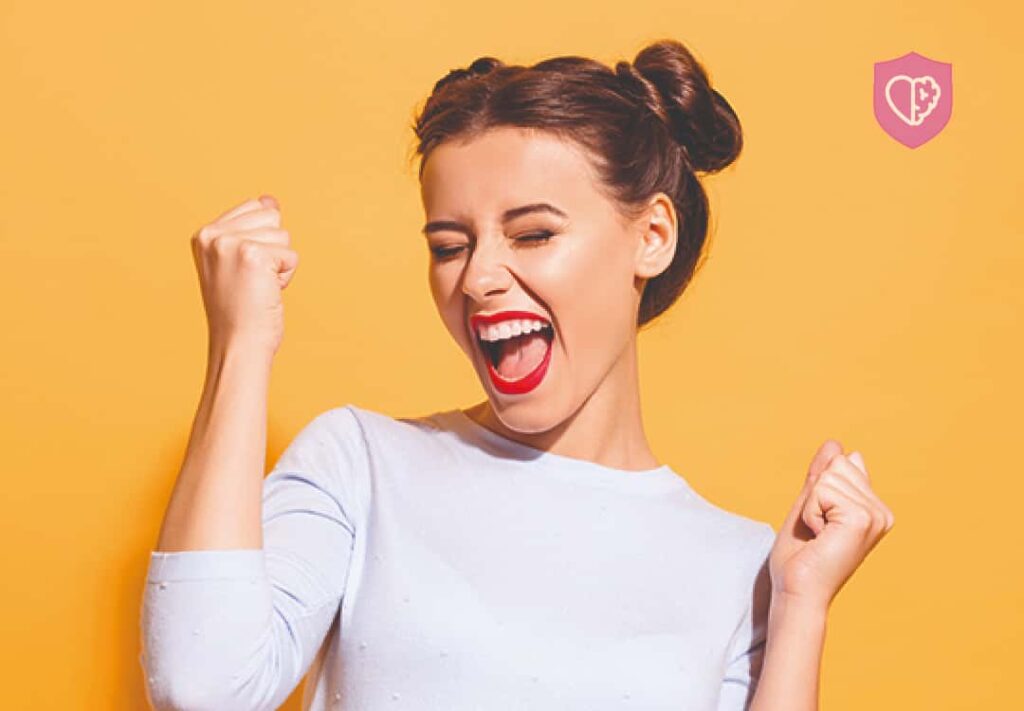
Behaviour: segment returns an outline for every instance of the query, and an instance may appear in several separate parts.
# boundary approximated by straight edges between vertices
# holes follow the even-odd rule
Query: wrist
[[[264,343],[258,340],[239,337],[224,341],[210,341],[208,352],[210,362],[222,365],[229,362],[234,363],[250,363],[268,367],[272,364],[275,354],[273,350]]]
[[[806,628],[824,628],[827,621],[829,609],[829,601],[793,595],[776,591],[771,597],[769,620],[771,626],[776,627],[783,624],[798,626]]]

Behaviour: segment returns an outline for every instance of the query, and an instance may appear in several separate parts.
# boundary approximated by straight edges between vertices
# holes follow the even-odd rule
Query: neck
[[[641,471],[661,466],[650,448],[643,427],[639,391],[638,363],[636,339],[632,339],[595,390],[578,408],[552,427],[540,432],[522,432],[509,428],[496,414],[489,400],[476,404],[465,413],[481,425],[507,438],[532,447],[618,469]]]

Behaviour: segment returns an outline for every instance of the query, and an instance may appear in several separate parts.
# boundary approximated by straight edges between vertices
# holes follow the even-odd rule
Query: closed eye
[[[546,230],[516,237],[515,242],[521,242],[532,245],[542,244],[550,240],[554,233]],[[433,247],[429,249],[435,257],[440,260],[445,260],[455,256],[466,248],[463,244],[458,246],[445,248],[439,247]]]
[[[435,257],[440,260],[444,260],[452,257],[463,249],[463,246],[446,248],[434,247],[430,248],[430,250]]]
[[[549,231],[540,231],[542,232],[533,233],[516,238],[516,241],[535,243],[544,242],[550,239],[553,235],[553,233]]]

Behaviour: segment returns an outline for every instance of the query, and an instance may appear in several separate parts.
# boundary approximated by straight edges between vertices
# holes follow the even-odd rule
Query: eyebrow
[[[502,215],[502,222],[505,223],[524,215],[539,212],[552,214],[559,217],[568,219],[568,215],[558,208],[547,203],[533,203],[506,210]],[[439,231],[449,230],[461,232],[469,236],[471,232],[470,228],[458,221],[443,220],[429,222],[421,229],[424,235]]]

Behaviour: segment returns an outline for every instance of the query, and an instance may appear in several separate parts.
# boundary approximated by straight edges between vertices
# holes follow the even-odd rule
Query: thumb
[[[288,286],[294,276],[299,263],[299,257],[297,252],[287,248],[282,248],[275,256],[277,276],[279,283],[279,287],[283,290]]]
[[[839,441],[829,438],[821,445],[812,459],[808,469],[806,482],[813,482],[818,476],[828,465],[835,456],[843,452],[843,447]]]
[[[835,456],[842,453],[843,448],[839,441],[832,439],[826,439],[818,449],[809,466],[803,487],[792,506],[780,528],[780,534],[801,540],[809,540],[814,536],[807,536],[803,531],[808,528],[802,521],[803,510],[819,475],[824,471]]]

